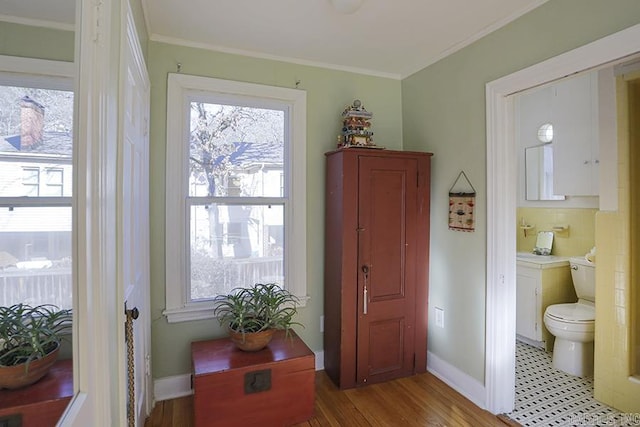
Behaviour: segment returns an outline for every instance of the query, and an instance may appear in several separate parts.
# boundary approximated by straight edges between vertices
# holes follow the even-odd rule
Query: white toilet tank
[[[571,270],[571,274],[574,288],[579,299],[584,299],[590,301],[595,302],[595,265],[589,262],[582,257],[573,257],[569,259]]]

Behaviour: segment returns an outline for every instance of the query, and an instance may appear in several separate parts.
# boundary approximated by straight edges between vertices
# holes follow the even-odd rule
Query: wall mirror
[[[565,200],[565,195],[553,195],[553,150],[551,144],[530,147],[525,149],[525,170],[526,200]]]

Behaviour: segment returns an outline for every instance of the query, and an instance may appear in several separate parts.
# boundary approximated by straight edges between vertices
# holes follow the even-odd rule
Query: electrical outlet
[[[441,328],[444,328],[444,312],[443,308],[435,307],[435,325]]]
[[[324,331],[324,315],[321,315],[320,318],[320,332],[323,333]]]

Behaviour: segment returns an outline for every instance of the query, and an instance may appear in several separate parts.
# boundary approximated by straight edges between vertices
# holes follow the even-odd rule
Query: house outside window
[[[6,74],[0,73],[0,307],[19,303],[38,304],[54,304],[61,308],[72,308],[72,193],[73,127],[73,82],[71,78],[11,72]],[[40,74],[46,70],[45,66],[38,68]]]
[[[277,283],[304,299],[306,295],[306,208],[305,192],[306,96],[304,91],[170,73],[168,88],[166,211],[166,315],[170,322],[212,317],[213,299],[238,287],[247,287],[259,283]]]
[[[40,169],[36,167],[22,167],[22,183],[24,190],[25,196],[34,197],[39,196],[40,176]]]

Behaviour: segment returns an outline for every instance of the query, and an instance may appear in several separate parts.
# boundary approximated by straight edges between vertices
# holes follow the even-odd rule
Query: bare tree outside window
[[[72,290],[71,267],[72,244],[71,240],[72,224],[71,200],[72,196],[73,120],[73,91],[0,85],[0,290],[0,305],[4,306],[22,302],[36,305],[45,303],[54,304],[62,308],[72,308]]]
[[[191,107],[191,120],[189,150],[189,193],[191,204],[191,300],[207,299],[238,286],[249,286],[258,281],[283,281],[282,237],[283,217],[283,202],[276,200],[266,204],[258,200],[266,198],[280,198],[282,194],[280,177],[284,169],[284,112],[280,110],[199,102],[192,102]]]

